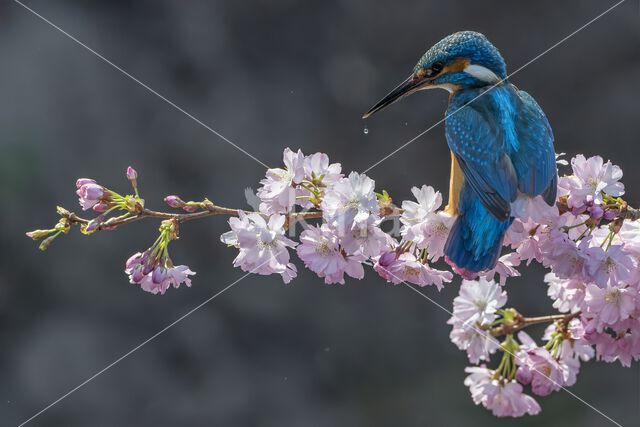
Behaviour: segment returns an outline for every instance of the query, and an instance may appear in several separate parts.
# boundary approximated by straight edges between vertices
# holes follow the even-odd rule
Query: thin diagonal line
[[[561,388],[561,389],[605,418],[612,423],[619,427],[623,427],[622,425],[591,404],[545,374],[534,367],[533,370]],[[403,284],[453,317],[464,322],[464,319],[461,319],[452,312],[413,286],[406,282],[402,281]],[[492,336],[487,334],[487,331],[480,330],[474,325],[467,325],[463,323],[463,328],[472,328],[475,332],[500,345],[500,342]],[[520,362],[520,358],[513,353],[505,349],[501,350],[512,356]],[[402,280],[387,270],[385,269],[386,272],[397,278],[395,279]]]
[[[361,173],[366,173],[411,144],[458,112],[465,108],[473,102],[486,94],[504,82],[508,79],[533,63],[587,27],[601,18],[626,1],[627,0],[620,0],[620,1],[595,17],[586,23],[527,62],[501,80],[494,84],[488,89],[472,99],[468,102],[443,118],[416,136],[397,148],[375,163],[367,168]]]
[[[242,276],[195,307],[190,310],[168,325],[127,352],[81,383],[76,386],[42,409],[17,426],[22,427],[54,406],[107,371],[132,354],[189,316],[250,275],[259,268],[269,262],[268,261]]]
[[[263,166],[268,169],[269,166],[248,152],[208,125],[203,122],[187,111],[129,73],[87,45],[52,22],[18,0],[13,1],[49,25],[108,64],[162,100],[194,121],[232,146]]]

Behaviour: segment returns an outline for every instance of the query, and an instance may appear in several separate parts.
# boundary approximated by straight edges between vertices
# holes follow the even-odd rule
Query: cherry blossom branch
[[[221,242],[238,251],[233,266],[256,275],[280,275],[285,284],[297,277],[297,268],[289,256],[293,250],[305,266],[328,284],[345,284],[345,276],[362,279],[367,265],[388,282],[442,288],[454,278],[453,272],[436,268],[441,259],[463,278],[458,295],[453,301],[451,341],[468,355],[471,365],[466,381],[475,399],[496,414],[518,416],[539,411],[538,403],[522,389],[529,384],[534,395],[543,396],[574,383],[581,363],[594,358],[608,362],[619,361],[625,366],[640,358],[640,274],[640,221],[640,209],[631,208],[621,197],[625,192],[620,168],[598,157],[575,156],[572,161],[573,174],[559,177],[559,190],[563,192],[552,208],[540,197],[516,200],[512,212],[515,219],[504,235],[503,245],[509,248],[492,269],[476,272],[460,268],[447,255],[447,243],[458,219],[447,208],[442,209],[442,194],[427,185],[412,188],[413,198],[396,206],[386,191],[376,192],[373,179],[353,171],[345,177],[338,162],[331,164],[325,153],[307,155],[286,148],[283,154],[284,168],[269,169],[256,194],[259,203],[254,212],[219,206],[208,200],[186,202],[174,194],[163,199],[173,212],[158,211],[146,208],[137,186],[137,173],[131,167],[125,172],[135,194],[125,196],[84,177],[75,183],[81,209],[97,214],[90,220],[58,206],[59,221],[52,229],[28,231],[27,236],[40,242],[40,249],[47,249],[58,236],[69,233],[73,225],[86,234],[113,229],[148,218],[160,220],[159,233],[149,247],[130,256],[123,267],[130,282],[153,294],[164,294],[170,287],[191,286],[191,276],[197,274],[186,265],[175,265],[168,249],[179,237],[180,223],[221,215],[227,216],[230,230],[220,235]],[[505,283],[509,277],[521,276],[518,268],[535,261],[549,270],[544,279],[556,309],[572,313],[525,317],[513,308],[504,308],[508,300]],[[529,326],[549,323],[540,345],[523,330]],[[400,228],[384,231],[381,223],[389,217],[399,217]],[[306,225],[297,237],[295,223],[313,219],[318,220]],[[492,355],[499,351],[503,354],[497,367],[491,368]],[[511,413],[503,413],[504,405],[492,406],[509,398]]]
[[[250,213],[241,209],[229,208],[216,205],[207,199],[200,203],[201,211],[186,213],[176,213],[157,211],[145,208],[140,206],[138,212],[134,214],[127,214],[117,217],[111,218],[97,225],[94,231],[109,230],[148,218],[153,218],[165,220],[172,220],[180,223],[220,215],[237,216],[239,211]],[[312,219],[318,219],[322,218],[322,210],[315,211],[293,212],[287,216],[287,225],[289,226],[297,222]],[[58,206],[57,211],[61,218],[66,219],[69,225],[88,225],[92,220],[81,217],[74,213],[62,207]],[[380,216],[384,218],[399,217],[402,213],[402,209],[390,204],[388,204],[380,207]]]
[[[95,230],[111,230],[121,226],[147,218],[155,218],[165,220],[173,220],[179,223],[195,220],[217,215],[237,215],[238,209],[227,208],[215,205],[210,201],[202,211],[190,213],[174,213],[157,211],[145,208],[141,208],[137,213],[110,218],[97,226]],[[70,224],[88,225],[91,220],[83,218],[61,207],[57,207],[57,211],[60,216],[67,219]]]
[[[581,313],[580,311],[573,313],[565,314],[549,315],[530,317],[524,317],[514,309],[510,309],[513,315],[513,321],[504,322],[497,327],[491,328],[490,332],[492,336],[497,337],[515,333],[529,326],[539,324],[556,322],[560,326],[566,328],[566,325],[573,319],[579,317]]]

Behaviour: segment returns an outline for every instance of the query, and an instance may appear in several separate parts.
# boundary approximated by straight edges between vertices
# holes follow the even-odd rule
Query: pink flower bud
[[[158,284],[162,283],[166,278],[167,276],[167,269],[163,267],[157,266],[154,270],[152,274],[152,279],[153,283]]]
[[[604,210],[598,205],[594,205],[589,209],[590,217],[594,219],[598,219],[602,218],[604,214]]]
[[[105,189],[101,186],[93,182],[89,182],[82,185],[75,193],[79,196],[79,202],[83,209],[86,210],[91,208],[98,203],[105,193]]]
[[[89,222],[85,229],[86,232],[89,233],[96,231],[101,224],[104,220],[104,216],[100,215]]]
[[[78,189],[84,185],[92,183],[94,183],[95,185],[96,181],[95,180],[87,178],[81,178],[76,181],[76,188]]]
[[[132,181],[136,180],[138,176],[137,171],[130,166],[129,166],[126,171],[126,175],[128,180]]]
[[[175,195],[169,195],[164,198],[165,203],[171,207],[174,208],[180,208],[184,206],[185,202],[179,197]]]
[[[516,380],[520,383],[524,385],[527,385],[531,383],[533,375],[531,371],[528,367],[523,365],[518,368],[516,372]]]
[[[190,205],[186,204],[181,208],[186,212],[191,213],[196,212],[199,208],[198,206]]]
[[[142,273],[145,275],[146,275],[152,272],[154,269],[156,265],[156,264],[155,260],[149,259],[147,259],[143,265]]]
[[[143,268],[142,264],[139,264],[134,266],[131,272],[130,278],[132,282],[137,283],[139,283],[145,276],[144,271],[143,273]]]
[[[48,236],[56,231],[55,229],[51,229],[49,230],[35,230],[25,233],[27,237],[28,237],[34,240],[39,240],[44,238]]]
[[[103,213],[108,209],[109,205],[109,204],[102,202],[100,202],[93,206],[92,208],[95,212],[102,213]]]
[[[378,263],[379,261],[380,266],[385,267],[387,267],[393,263],[397,258],[397,253],[394,251],[388,251],[383,253],[380,257]]]
[[[139,252],[131,256],[126,262],[125,269],[130,269],[137,265],[143,263],[146,259],[147,255],[146,251],[144,254]]]

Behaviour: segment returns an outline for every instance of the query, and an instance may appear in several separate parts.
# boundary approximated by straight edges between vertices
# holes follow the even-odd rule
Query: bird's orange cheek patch
[[[440,74],[442,75],[448,73],[463,71],[470,63],[470,60],[466,58],[459,58],[455,60],[450,64],[444,67],[443,71]]]

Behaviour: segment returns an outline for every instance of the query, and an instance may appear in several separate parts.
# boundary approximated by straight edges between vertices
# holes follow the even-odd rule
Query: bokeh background
[[[153,242],[157,223],[147,221],[117,232],[84,237],[77,232],[60,239],[44,254],[22,233],[54,224],[56,203],[79,211],[74,191],[76,177],[93,177],[117,190],[128,191],[123,171],[130,164],[136,166],[148,207],[161,208],[163,195],[177,193],[188,199],[206,195],[224,206],[245,207],[243,188],[255,188],[265,169],[12,1],[0,4],[0,198],[2,202],[0,288],[0,425],[20,423],[242,275],[230,265],[236,253],[217,241],[227,224],[222,217],[185,225],[172,253],[177,263],[187,263],[198,272],[191,289],[170,290],[165,296],[153,296],[128,283],[122,271],[125,258]],[[614,1],[538,1],[534,2],[399,0],[393,2],[345,1],[40,1],[26,4],[269,165],[279,165],[284,146],[326,152],[346,170],[361,171],[443,117],[448,95],[434,91],[418,94],[369,120],[367,135],[360,114],[408,74],[420,55],[443,36],[467,28],[485,33],[499,48],[513,71],[612,5]],[[500,421],[473,404],[463,382],[467,356],[448,341],[447,313],[405,287],[387,286],[374,273],[344,286],[328,286],[303,270],[296,281],[285,287],[278,278],[250,276],[31,422],[35,426],[500,426],[526,425],[603,426],[609,422],[564,391],[540,400],[544,411],[539,417]],[[532,93],[547,113],[555,132],[557,151],[602,155],[623,167],[630,202],[640,204],[639,134],[640,17],[637,1],[628,1],[512,77],[512,82]],[[411,186],[427,183],[446,191],[449,158],[441,125],[369,172],[397,200],[409,198]],[[637,363],[629,370],[617,364],[592,363],[583,369],[573,392],[625,426],[637,425],[640,414],[640,375]],[[509,285],[510,303],[531,316],[551,312],[540,268],[532,267]],[[457,282],[441,292],[425,288],[428,296],[450,309]]]

